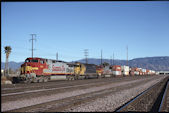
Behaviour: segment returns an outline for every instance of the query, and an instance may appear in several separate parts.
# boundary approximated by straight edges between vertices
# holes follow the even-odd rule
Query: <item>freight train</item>
[[[80,79],[99,78],[107,77],[120,76],[138,75],[155,74],[155,71],[151,71],[151,73],[150,72],[150,70],[143,69],[139,68],[129,68],[129,66],[125,66],[115,65],[112,66],[103,64],[102,65],[88,64],[78,62],[72,63],[70,63],[62,61],[49,59],[41,58],[35,57],[37,58],[27,58],[23,64],[22,63],[20,73],[19,80],[22,81],[30,83],[31,82],[46,82],[49,80],[53,80],[57,79],[62,80],[76,80]]]

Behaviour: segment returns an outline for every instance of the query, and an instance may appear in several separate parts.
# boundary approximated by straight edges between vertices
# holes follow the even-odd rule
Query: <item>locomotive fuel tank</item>
[[[94,64],[84,64],[84,65],[86,69],[85,73],[84,74],[86,78],[98,78],[98,75],[96,71],[96,65]]]

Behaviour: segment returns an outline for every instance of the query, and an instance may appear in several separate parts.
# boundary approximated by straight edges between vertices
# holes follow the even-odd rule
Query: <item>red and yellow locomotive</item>
[[[62,61],[58,61],[49,59],[39,58],[27,58],[24,63],[24,64],[21,65],[21,71],[20,78],[21,76],[22,80],[25,80],[31,82],[45,82],[49,80],[52,75],[57,75],[61,76],[62,75],[73,75],[74,73],[73,64],[67,63]]]

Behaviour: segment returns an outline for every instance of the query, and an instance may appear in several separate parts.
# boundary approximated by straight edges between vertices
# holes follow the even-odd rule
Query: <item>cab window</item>
[[[26,62],[30,62],[30,60],[28,59],[26,60],[24,61]]]
[[[41,62],[39,63],[44,64],[44,61],[42,60],[39,61]]]
[[[30,62],[37,62],[39,61],[34,59]]]

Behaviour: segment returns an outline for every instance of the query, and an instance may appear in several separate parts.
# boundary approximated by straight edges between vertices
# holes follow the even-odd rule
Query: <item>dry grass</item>
[[[6,80],[7,80],[7,77],[5,76],[1,76],[1,81]]]
[[[1,84],[11,84],[12,82],[12,77],[1,76]]]

